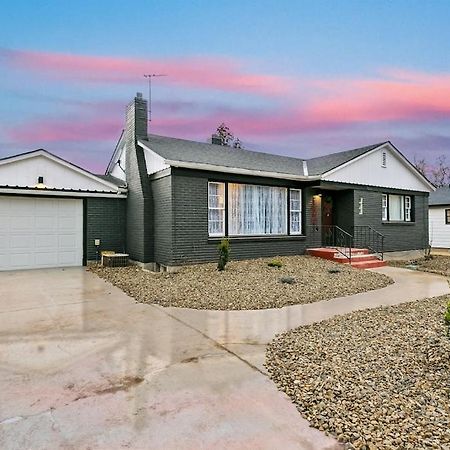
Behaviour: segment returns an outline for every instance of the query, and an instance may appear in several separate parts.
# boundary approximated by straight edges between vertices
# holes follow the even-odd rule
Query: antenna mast
[[[147,78],[148,82],[148,121],[151,122],[152,118],[151,119],[152,108],[151,110],[152,94],[152,78],[155,77],[163,77],[168,75],[166,74],[144,74],[144,77]]]

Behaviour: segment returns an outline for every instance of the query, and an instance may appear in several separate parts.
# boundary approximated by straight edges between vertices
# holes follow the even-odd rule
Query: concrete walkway
[[[340,447],[334,440],[309,427],[290,401],[265,375],[263,365],[265,345],[275,333],[353,310],[449,293],[447,281],[439,276],[390,268],[380,269],[396,279],[396,284],[378,291],[308,305],[258,311],[197,311],[137,304],[118,289],[80,268],[0,273],[0,449],[117,449],[122,448],[145,449],[254,449],[330,449]]]

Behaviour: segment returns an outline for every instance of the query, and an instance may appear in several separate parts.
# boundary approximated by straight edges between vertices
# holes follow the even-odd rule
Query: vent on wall
[[[381,166],[385,168],[386,166],[387,168],[387,153],[386,151],[382,151],[382,159]]]

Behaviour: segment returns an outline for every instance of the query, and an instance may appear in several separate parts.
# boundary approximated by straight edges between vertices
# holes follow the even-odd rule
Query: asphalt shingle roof
[[[429,205],[431,206],[444,205],[450,205],[450,188],[449,186],[439,187],[436,191],[430,193],[429,198]]]
[[[302,159],[271,154],[248,150],[236,149],[215,144],[204,143],[169,137],[165,137],[152,134],[148,136],[148,141],[141,141],[155,152],[165,159],[177,161],[215,165],[235,168],[297,175],[304,176]]]
[[[354,149],[330,154],[319,157],[314,158],[307,160],[307,163],[309,175],[319,175],[329,171],[345,163],[386,143],[385,141],[380,143],[376,144]]]
[[[236,149],[215,144],[197,142],[181,139],[150,134],[147,140],[142,140],[150,149],[165,159],[184,162],[207,164],[252,170],[280,173],[305,176],[303,162],[307,162],[309,176],[316,176],[326,172],[367,152],[387,142],[384,142],[351,150],[331,154],[307,160],[291,157],[271,154],[248,150]]]

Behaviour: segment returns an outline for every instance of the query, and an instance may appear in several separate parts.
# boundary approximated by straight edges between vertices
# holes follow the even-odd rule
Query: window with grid
[[[450,224],[450,209],[445,209],[445,222],[446,224]]]
[[[384,221],[403,222],[412,222],[412,197],[403,195],[393,194],[382,194],[382,220]]]
[[[301,218],[302,200],[301,196],[302,192],[300,189],[290,189],[290,234],[302,234]]]
[[[225,236],[225,183],[219,182],[208,182],[208,228],[209,236],[216,237]]]

